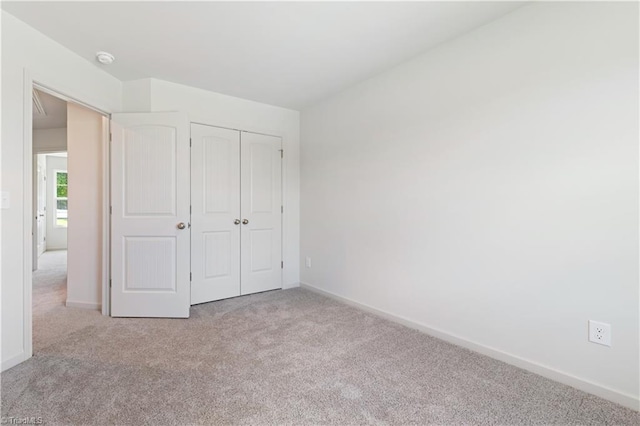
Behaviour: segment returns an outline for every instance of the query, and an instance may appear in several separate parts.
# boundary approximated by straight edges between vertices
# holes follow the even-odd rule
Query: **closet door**
[[[282,288],[282,206],[281,171],[281,138],[245,132],[241,132],[241,214],[242,221],[241,244],[241,295]]]
[[[192,201],[191,290],[191,305],[232,297],[240,295],[240,132],[211,126],[191,124],[191,197]]]

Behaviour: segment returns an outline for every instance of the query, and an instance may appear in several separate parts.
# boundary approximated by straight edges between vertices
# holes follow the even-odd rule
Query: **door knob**
[[[250,222],[246,219],[243,219],[242,222],[245,226],[247,224]]]
[[[241,219],[235,219],[234,222],[235,225],[237,225],[241,223],[240,220]]]
[[[177,228],[181,230],[184,229],[185,229],[186,226],[185,223],[181,222],[179,224],[178,222]]]

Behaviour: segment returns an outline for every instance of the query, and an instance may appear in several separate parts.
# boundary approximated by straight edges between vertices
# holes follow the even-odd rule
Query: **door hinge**
[[[192,281],[192,274],[190,271],[190,281]]]
[[[281,206],[281,213],[283,213],[283,206]]]
[[[112,214],[112,206],[110,206],[110,214]]]
[[[112,285],[112,281],[113,280],[109,279],[109,286],[111,289]]]
[[[189,141],[189,145],[191,148],[192,144],[192,138],[190,138]]]
[[[284,150],[282,149],[280,150],[281,156],[281,158],[283,158]]]
[[[192,214],[192,207],[190,204],[190,214]]]
[[[282,262],[281,260],[281,269],[283,269],[284,265],[283,267],[284,263],[283,260]]]
[[[112,134],[110,131],[109,136],[109,142],[113,141],[112,140]]]

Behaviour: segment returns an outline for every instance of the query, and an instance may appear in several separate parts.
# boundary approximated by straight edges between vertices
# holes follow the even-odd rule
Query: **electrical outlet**
[[[311,258],[312,257],[307,256],[306,259],[306,263],[305,261],[306,268],[310,268],[312,267]]]
[[[611,346],[611,328],[610,324],[589,320],[589,341],[595,343],[607,346]]]

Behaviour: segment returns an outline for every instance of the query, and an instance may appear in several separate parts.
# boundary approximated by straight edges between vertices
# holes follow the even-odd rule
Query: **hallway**
[[[33,272],[33,314],[34,318],[42,315],[58,307],[64,306],[66,300],[67,268],[67,250],[54,250],[45,252],[38,258],[38,269]]]
[[[40,354],[43,348],[70,332],[75,328],[69,326],[74,322],[59,322],[54,319],[61,317],[61,313],[68,313],[69,309],[65,306],[67,295],[67,250],[51,250],[43,253],[38,260],[38,269],[33,272],[33,349],[35,356]]]

